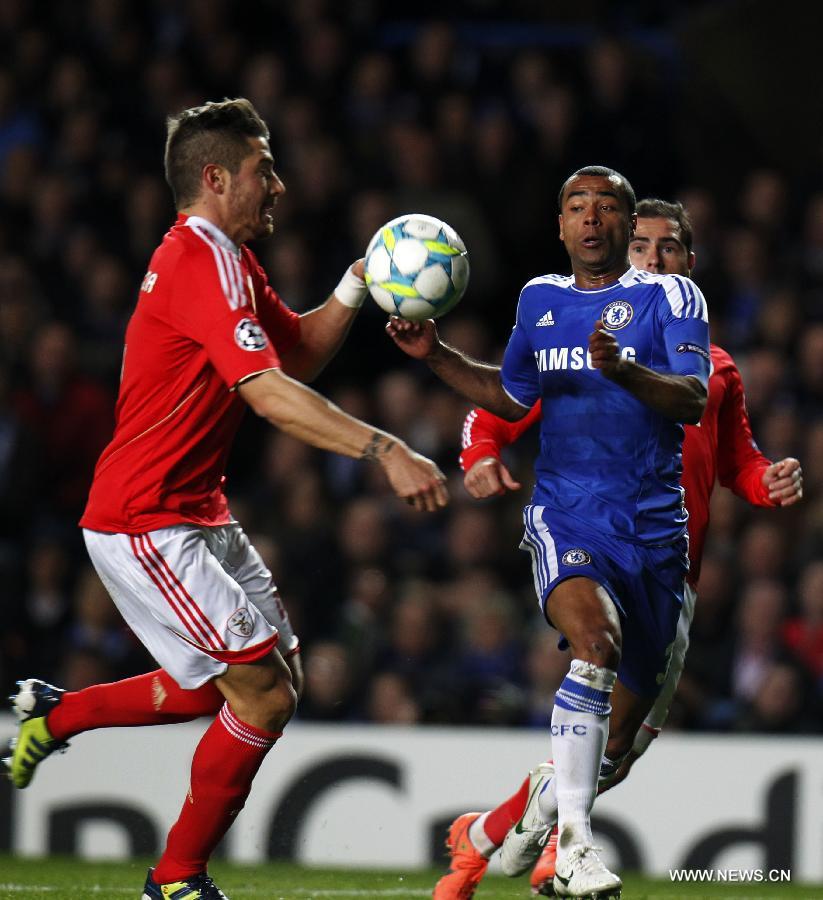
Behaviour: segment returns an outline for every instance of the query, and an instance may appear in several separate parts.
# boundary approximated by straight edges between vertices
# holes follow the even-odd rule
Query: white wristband
[[[357,309],[361,307],[365,300],[368,290],[364,281],[354,273],[351,265],[346,271],[334,291],[334,295],[337,297],[338,301],[348,308]]]

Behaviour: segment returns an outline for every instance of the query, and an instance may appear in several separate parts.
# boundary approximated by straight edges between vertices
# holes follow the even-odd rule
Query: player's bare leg
[[[265,756],[280,736],[296,707],[296,693],[293,687],[289,667],[275,649],[270,655],[254,663],[229,666],[225,674],[213,680],[227,701],[199,743],[193,758],[190,787],[179,818],[170,831],[165,850],[156,868],[149,872],[142,900],[164,900],[178,890],[189,889],[193,900],[222,900],[224,896],[205,874],[210,855],[244,805],[254,777]]]

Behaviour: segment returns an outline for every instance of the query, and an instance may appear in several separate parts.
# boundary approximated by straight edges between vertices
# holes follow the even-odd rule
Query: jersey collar
[[[178,223],[190,227],[197,226],[207,232],[221,247],[237,256],[241,255],[238,247],[226,234],[210,221],[200,216],[185,216],[181,215],[178,219]]]
[[[615,282],[603,288],[587,289],[582,289],[577,287],[572,279],[571,288],[576,291],[585,294],[594,294],[611,290],[619,284],[623,287],[631,287],[635,282],[639,273],[638,269],[631,264],[626,272]]]
[[[638,269],[631,264],[629,268],[619,279],[619,283],[624,287],[629,287],[633,285],[636,280],[639,273]]]

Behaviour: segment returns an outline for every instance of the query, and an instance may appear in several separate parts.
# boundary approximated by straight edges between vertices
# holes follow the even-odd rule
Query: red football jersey
[[[699,576],[702,554],[709,522],[709,503],[716,479],[752,504],[762,506],[775,506],[762,482],[763,472],[771,463],[758,449],[753,439],[740,374],[731,356],[719,347],[711,344],[712,371],[709,380],[707,405],[699,425],[686,425],[683,449],[683,471],[681,482],[685,490],[685,501],[689,514],[688,524],[690,568],[688,582],[695,586]],[[489,456],[499,457],[501,448],[512,443],[540,418],[540,401],[518,422],[508,422],[481,409],[473,409],[464,421],[460,465],[465,472],[480,459]]]
[[[233,389],[246,377],[281,366],[279,354],[294,346],[300,338],[300,320],[273,291],[252,252],[244,246],[238,248],[215,226],[203,218],[180,216],[153,255],[127,330],[114,436],[97,463],[87,506],[79,524],[92,530],[135,534],[179,523],[220,526],[230,520],[223,487],[225,464],[246,405]]]

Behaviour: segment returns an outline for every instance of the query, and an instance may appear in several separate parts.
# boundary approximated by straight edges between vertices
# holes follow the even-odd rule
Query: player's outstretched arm
[[[621,357],[619,343],[613,334],[605,329],[602,321],[598,320],[589,338],[589,350],[593,367],[600,370],[603,375],[627,390],[652,409],[671,420],[688,424],[695,424],[699,422],[707,402],[707,389],[696,376],[663,374]]]
[[[295,346],[282,354],[283,371],[300,381],[307,382],[314,380],[337,352],[345,339],[356,316],[367,294],[367,290],[364,279],[364,259],[359,259],[349,267],[337,287],[322,305],[300,316],[300,340]]]
[[[434,463],[411,449],[401,440],[349,415],[318,393],[277,370],[269,370],[241,383],[237,391],[256,413],[287,433],[315,447],[353,457],[378,462],[383,469],[396,495],[418,509],[432,511],[447,505],[448,497],[444,475]]]
[[[417,323],[392,316],[386,327],[387,332],[401,350],[413,358],[425,361],[436,375],[445,383],[477,405],[509,421],[519,420],[528,413],[528,408],[517,403],[504,391],[500,378],[500,368],[474,360],[440,340],[434,321],[430,319]]]

